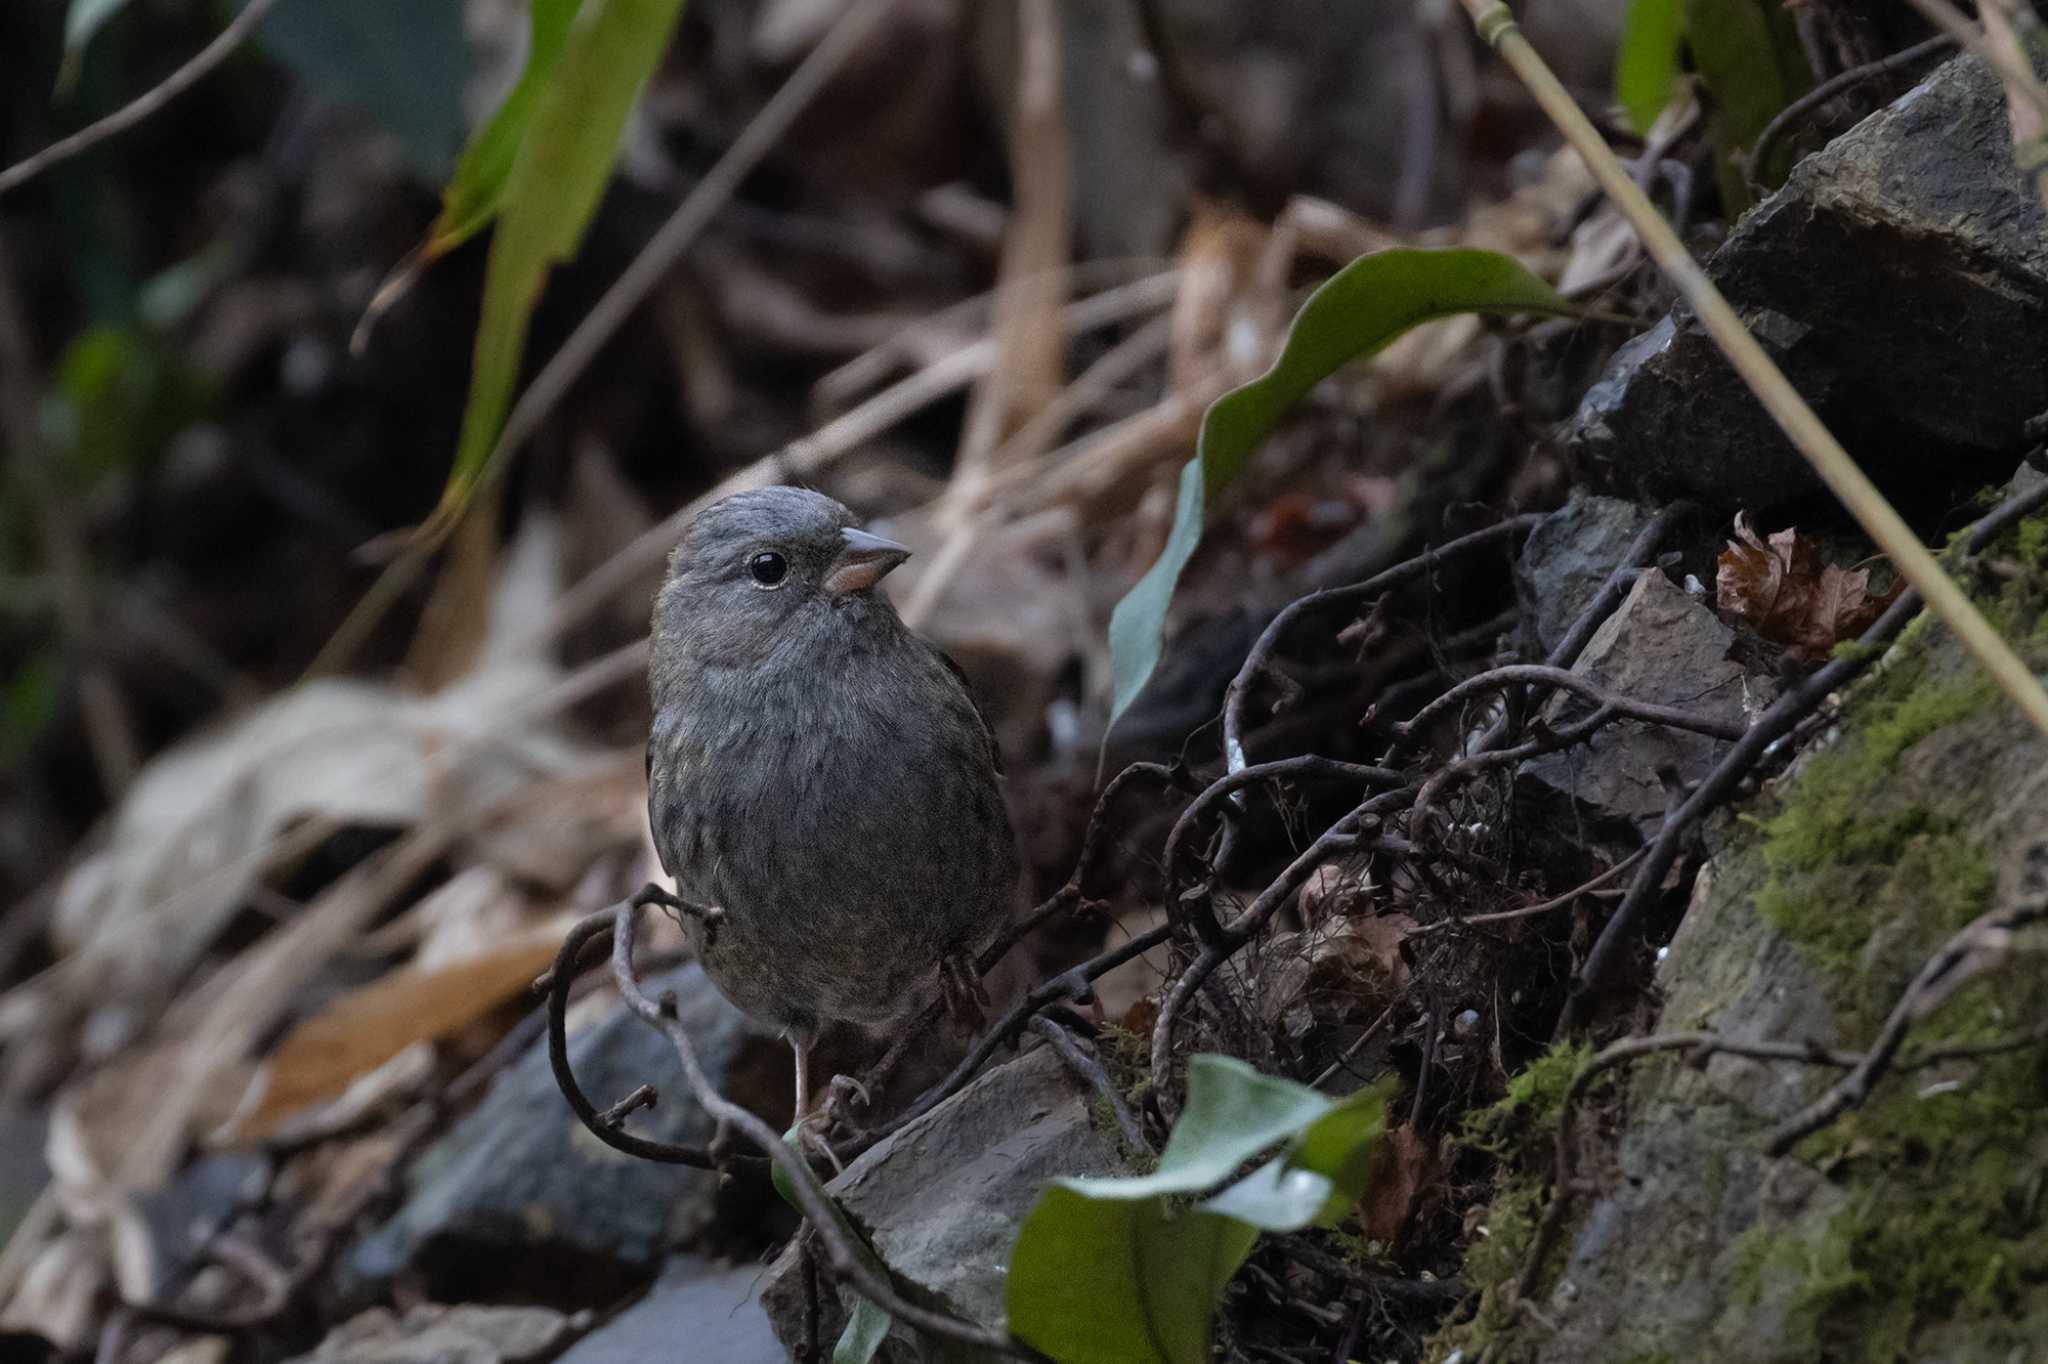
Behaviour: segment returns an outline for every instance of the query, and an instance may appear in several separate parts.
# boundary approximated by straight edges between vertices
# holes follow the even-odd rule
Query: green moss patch
[[[2048,1239],[2038,1222],[2039,1182],[2048,1147],[2048,1096],[2039,1048],[1974,1063],[1887,1076],[1869,1104],[1806,1140],[1798,1154],[1828,1173],[1847,1198],[1826,1220],[1754,1227],[1739,1246],[1738,1283],[1790,1285],[1792,1347],[1817,1359],[1909,1359],[1917,1333],[1933,1323],[1965,1321],[1993,1347],[2015,1331],[2029,1294],[2048,1281]],[[1759,826],[1766,882],[1755,899],[1759,914],[1810,958],[1835,1010],[1843,1046],[1866,1045],[1929,952],[1992,904],[1996,850],[1984,841],[1983,820],[2000,795],[1985,782],[1984,760],[2013,734],[2004,701],[1939,628],[1922,625],[1902,640],[1885,667],[1853,696],[1838,743],[1814,757]],[[2027,1022],[2048,984],[2048,966],[2024,956],[1969,986],[1913,1035],[1912,1045],[2003,1037]],[[1991,552],[2043,571],[2007,579],[1984,605],[2001,631],[2036,654],[2048,639],[2048,518],[2022,524]]]

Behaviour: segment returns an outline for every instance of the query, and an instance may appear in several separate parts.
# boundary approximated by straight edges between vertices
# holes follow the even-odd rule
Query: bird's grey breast
[[[892,631],[835,631],[796,655],[750,669],[699,668],[659,694],[650,748],[650,808],[661,855],[684,899],[725,909],[727,921],[701,949],[707,968],[741,1007],[776,1015],[884,1019],[897,1011],[909,982],[946,953],[969,949],[993,935],[1015,876],[1015,855],[983,725],[970,697],[942,657],[899,627]]]

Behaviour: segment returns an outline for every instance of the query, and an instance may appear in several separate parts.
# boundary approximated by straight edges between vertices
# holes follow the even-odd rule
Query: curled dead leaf
[[[1900,581],[1885,593],[1871,593],[1868,568],[1847,569],[1823,562],[1817,543],[1789,527],[1761,540],[1745,515],[1737,515],[1734,525],[1735,537],[1717,558],[1716,599],[1720,611],[1745,623],[1764,638],[1785,647],[1788,658],[1803,666],[1814,666],[1826,658],[1840,641],[1854,638],[1874,622],[1904,588]]]
[[[1436,1140],[1406,1124],[1390,1129],[1376,1158],[1372,1179],[1360,1203],[1365,1237],[1391,1248],[1397,1247],[1423,1197],[1441,1180],[1443,1169]]]

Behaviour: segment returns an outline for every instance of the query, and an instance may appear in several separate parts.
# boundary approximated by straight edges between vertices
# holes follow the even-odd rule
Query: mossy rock
[[[1467,1266],[1490,1305],[1439,1341],[1433,1355],[1538,1361],[1815,1361],[2008,1360],[2048,1337],[2048,1072],[2039,1046],[1989,1059],[1885,1076],[1868,1102],[1775,1160],[1763,1152],[1767,1133],[1839,1078],[1838,1070],[1719,1056],[1701,1069],[1667,1057],[1637,1062],[1608,1101],[1611,1137],[1579,1160],[1601,1192],[1579,1199],[1565,1252],[1546,1272],[1534,1314],[1502,1310],[1499,1289],[1521,1262],[1493,1249]],[[1991,688],[1946,630],[1922,620],[1848,697],[1839,730],[1764,794],[1714,828],[1715,851],[1659,974],[1663,1011],[1656,1028],[1863,1049],[1927,955],[1982,912],[2015,899],[2028,850],[2048,845],[2048,744]],[[1914,1045],[2001,1038],[2036,1022],[2048,990],[2048,953],[2022,946],[1914,1029]],[[1985,556],[2003,566],[1979,600],[2038,673],[2048,671],[2048,518],[2032,519]],[[1524,1209],[1545,1178],[1542,1160],[1507,1152],[1503,1204]]]

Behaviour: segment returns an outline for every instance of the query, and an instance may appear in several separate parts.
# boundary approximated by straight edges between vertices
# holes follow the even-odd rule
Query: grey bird
[[[994,938],[1010,906],[1019,864],[999,781],[999,748],[957,665],[906,626],[876,584],[910,555],[902,546],[857,528],[849,508],[814,491],[775,486],[734,494],[700,511],[673,552],[653,613],[650,676],[654,716],[646,759],[654,847],[676,886],[679,916],[708,977],[738,1009],[783,1029],[796,1052],[798,1116],[809,1109],[808,1054],[820,1026],[833,1020],[883,1026],[927,999],[933,977],[956,1012],[980,992],[971,957]]]

